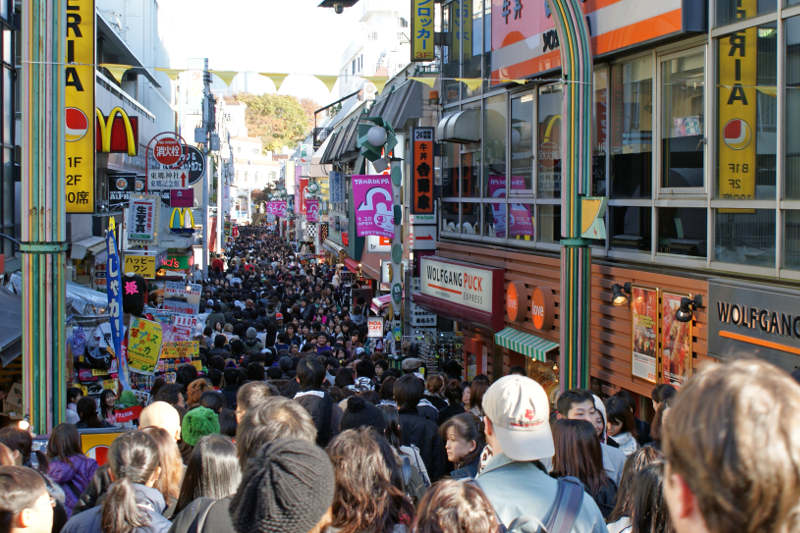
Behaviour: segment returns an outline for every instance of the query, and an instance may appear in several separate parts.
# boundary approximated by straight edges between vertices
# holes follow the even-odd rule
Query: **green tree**
[[[278,151],[284,147],[291,147],[307,136],[310,131],[309,118],[306,110],[294,96],[270,94],[258,95],[243,94],[236,97],[238,101],[245,103],[247,107],[245,116],[248,129],[250,135],[261,139],[264,151]]]

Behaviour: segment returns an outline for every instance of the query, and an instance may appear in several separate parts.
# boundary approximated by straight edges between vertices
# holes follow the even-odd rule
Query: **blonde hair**
[[[184,471],[181,454],[175,441],[166,430],[155,426],[150,426],[139,430],[151,437],[157,445],[159,458],[159,465],[161,469],[160,475],[153,487],[161,493],[168,505],[170,499],[177,499],[179,495]]]

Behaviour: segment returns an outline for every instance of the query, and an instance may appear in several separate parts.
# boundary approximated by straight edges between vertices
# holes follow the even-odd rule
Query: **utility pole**
[[[212,120],[211,104],[212,98],[210,87],[211,78],[208,68],[208,59],[204,58],[204,63],[203,84],[204,82],[202,112],[202,126],[203,134],[199,136],[195,135],[195,141],[201,140],[204,142],[205,174],[203,180],[203,198],[202,202],[203,216],[203,268],[204,276],[207,280],[209,272],[209,242],[210,234],[209,213],[210,159],[209,155],[211,150],[211,133],[214,126]]]
[[[224,218],[223,211],[223,186],[222,163],[222,156],[218,157],[217,174],[217,225],[216,229],[217,233],[217,246],[220,251],[224,250],[223,241]]]

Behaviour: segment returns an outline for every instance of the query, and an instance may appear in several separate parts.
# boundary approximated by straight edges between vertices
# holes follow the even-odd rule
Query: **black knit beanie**
[[[335,484],[333,467],[326,453],[312,442],[296,439],[279,439],[266,445],[249,461],[238,490],[231,500],[230,511],[232,522],[237,533],[308,533],[320,520],[333,502]]]
[[[363,426],[369,426],[374,428],[381,434],[386,430],[386,423],[383,415],[379,409],[361,397],[357,396],[353,396],[347,399],[347,407],[342,416],[341,421],[341,432],[350,429],[356,429]]]

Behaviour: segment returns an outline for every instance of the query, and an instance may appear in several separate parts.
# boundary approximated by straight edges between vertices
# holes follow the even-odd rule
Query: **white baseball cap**
[[[491,421],[493,429],[504,454],[514,461],[530,461],[548,458],[554,456],[554,445],[549,420],[549,402],[546,392],[535,380],[519,375],[509,375],[500,379],[490,386],[482,398],[482,405],[485,415]]]

